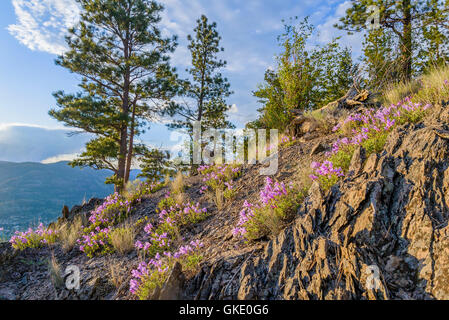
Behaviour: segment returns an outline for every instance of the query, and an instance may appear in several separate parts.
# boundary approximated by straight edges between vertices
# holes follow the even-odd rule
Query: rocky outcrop
[[[83,214],[87,215],[98,206],[102,204],[104,201],[104,199],[92,198],[88,201],[88,202],[82,205],[77,205],[73,206],[68,214],[68,219],[72,219],[77,215]]]
[[[311,116],[304,113],[304,110],[296,109],[289,110],[294,116],[294,117],[287,127],[287,131],[291,136],[304,137],[308,140],[315,138],[319,135],[325,133],[336,124],[343,111],[351,110],[355,110],[368,107],[374,107],[379,106],[378,103],[373,100],[374,95],[367,90],[361,90],[354,86],[353,85],[344,96],[334,101],[319,109],[314,111],[315,115],[319,114],[319,117]],[[325,124],[325,128],[323,128],[323,124]]]
[[[219,211],[199,191],[202,185],[201,177],[189,177],[188,197],[210,208],[210,218],[181,231],[186,242],[198,239],[204,242],[204,260],[197,271],[184,272],[179,264],[174,267],[164,285],[153,292],[152,299],[437,299],[449,299],[449,106],[438,108],[422,123],[398,127],[389,136],[383,152],[369,155],[363,148],[357,149],[352,158],[348,175],[325,193],[315,182],[310,189],[308,196],[298,210],[294,220],[274,238],[244,243],[232,236],[232,229],[236,226],[244,200],[254,203],[264,182],[257,165],[244,168],[244,176],[235,183],[238,196]],[[59,246],[15,252],[9,244],[0,244],[0,299],[136,299],[129,291],[130,272],[140,263],[140,258],[135,251],[124,256],[117,253],[89,259],[76,248],[69,252],[63,252]],[[310,160],[323,162],[326,152],[337,137],[333,132],[311,140],[281,149],[278,172],[273,178],[287,183],[295,179],[296,170],[310,164]],[[80,267],[80,291],[56,290],[49,278],[48,259],[54,254],[63,271],[70,265]],[[133,221],[154,215],[157,204],[167,191],[161,190],[142,201],[131,217]],[[103,201],[95,198],[85,205],[72,208],[68,218],[81,214],[86,215]]]
[[[220,299],[224,298],[243,299],[449,299],[449,126],[435,119],[447,117],[449,108],[442,108],[437,115],[430,116],[434,122],[399,127],[390,135],[383,153],[364,158],[363,149],[355,153],[352,163],[352,175],[324,194],[316,183],[312,186],[309,197],[299,210],[296,220],[276,237],[267,243],[258,255],[246,253],[224,257],[205,266],[191,285],[196,287],[198,299]]]

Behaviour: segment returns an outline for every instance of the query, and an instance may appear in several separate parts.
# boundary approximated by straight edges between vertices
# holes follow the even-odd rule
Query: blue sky
[[[68,138],[62,125],[48,116],[48,110],[56,105],[51,92],[63,89],[68,92],[76,92],[79,77],[54,64],[55,55],[65,49],[64,36],[65,30],[77,20],[78,10],[74,0],[1,0],[0,5],[0,88],[0,161],[24,161],[49,162],[67,159],[80,152],[88,136],[78,135]],[[162,0],[165,7],[161,26],[165,33],[179,35],[179,46],[171,61],[181,72],[187,67],[190,57],[186,47],[186,37],[194,28],[196,18],[205,13],[211,21],[217,22],[225,51],[222,56],[229,64],[223,72],[228,78],[235,93],[227,102],[234,105],[228,116],[239,127],[256,118],[259,105],[251,93],[262,80],[265,70],[275,65],[273,57],[278,51],[276,38],[282,31],[282,20],[295,16],[302,18],[309,15],[313,24],[317,27],[321,35],[314,40],[318,43],[324,43],[339,35],[344,35],[341,42],[353,48],[354,56],[360,52],[360,36],[348,36],[332,27],[348,5],[350,1],[295,0]],[[162,123],[154,123],[141,140],[155,146],[168,148],[177,143],[168,139],[170,133]]]

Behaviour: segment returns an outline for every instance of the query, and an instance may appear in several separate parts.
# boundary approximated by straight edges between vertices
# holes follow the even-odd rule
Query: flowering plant
[[[367,155],[376,152],[380,152],[384,146],[389,133],[395,126],[409,122],[414,123],[422,119],[426,112],[431,106],[430,104],[413,103],[410,97],[388,107],[383,107],[377,110],[371,109],[366,109],[362,112],[353,114],[349,116],[341,123],[334,127],[333,131],[349,132],[350,136],[335,140],[332,146],[332,151],[326,155],[330,158],[322,163],[313,162],[311,166],[314,171],[310,176],[311,179],[319,181],[324,190],[327,190],[339,180],[349,168],[350,162],[356,146],[362,146],[366,151]]]
[[[287,147],[292,145],[297,141],[295,136],[290,137],[286,135],[283,135],[280,140],[281,147],[282,146]]]
[[[312,162],[311,167],[314,171],[314,174],[311,174],[310,177],[313,180],[319,180],[324,190],[326,190],[336,183],[339,179],[339,178],[344,176],[343,172],[341,168],[334,168],[333,163],[327,160],[322,163],[316,162]]]
[[[287,187],[282,183],[275,182],[268,176],[264,187],[260,192],[258,204],[253,204],[245,201],[239,216],[239,220],[236,227],[233,231],[234,236],[242,237],[247,240],[254,240],[272,233],[277,233],[282,227],[284,223],[292,217],[304,196],[305,190],[299,191],[291,184]]]
[[[103,255],[113,251],[109,236],[114,226],[124,221],[130,214],[134,205],[141,202],[141,192],[137,192],[128,198],[115,193],[107,197],[103,203],[91,212],[89,219],[89,225],[84,228],[82,237],[77,240],[80,250],[85,253],[90,258],[97,254]]]
[[[166,251],[161,255],[158,253],[147,263],[142,261],[137,268],[132,271],[132,278],[130,281],[130,292],[138,296],[142,300],[148,299],[152,293],[157,287],[161,287],[167,279],[169,274],[176,262],[180,262],[183,270],[186,271],[193,270],[198,265],[202,258],[198,251],[204,245],[199,240],[195,240],[188,245],[181,246],[174,254]]]
[[[206,184],[200,188],[200,192],[201,194],[205,193],[209,191],[211,195],[221,196],[221,191],[224,199],[232,199],[235,195],[234,181],[241,175],[241,165],[231,165],[223,164],[225,165],[209,166],[205,165],[198,168],[198,171],[203,177],[202,181]]]
[[[158,223],[156,227],[151,223],[149,223],[145,226],[144,230],[148,237],[148,241],[144,242],[138,241],[134,244],[136,248],[143,251],[145,255],[153,256],[159,253],[170,250],[171,244],[177,237],[179,233],[179,227],[199,222],[205,219],[208,215],[207,208],[200,208],[199,202],[195,204],[188,202],[184,204],[175,204],[169,207],[166,207],[159,205],[160,209],[158,210],[159,216]]]
[[[57,231],[49,228],[45,228],[41,222],[38,227],[34,231],[31,227],[27,231],[23,232],[16,231],[9,241],[11,243],[12,247],[18,250],[23,250],[26,248],[38,248],[47,245],[54,244],[57,240],[59,235]]]

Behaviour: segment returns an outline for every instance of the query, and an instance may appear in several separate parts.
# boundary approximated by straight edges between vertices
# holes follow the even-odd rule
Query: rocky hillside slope
[[[434,106],[424,120],[415,124],[406,124],[396,127],[389,135],[383,151],[365,158],[363,149],[356,150],[351,160],[350,173],[325,193],[315,181],[291,223],[276,236],[246,243],[232,235],[232,230],[237,224],[244,201],[255,201],[266,178],[259,175],[259,165],[244,167],[242,176],[236,181],[237,197],[220,210],[201,192],[202,182],[199,176],[187,178],[188,197],[211,210],[207,220],[182,228],[183,242],[200,239],[204,244],[201,254],[205,257],[195,272],[184,272],[175,266],[164,286],[152,294],[154,299],[449,299],[449,106]],[[117,253],[90,259],[76,248],[67,253],[57,246],[17,251],[4,243],[0,247],[0,297],[8,299],[136,299],[129,291],[131,272],[140,262],[136,251],[123,256]],[[273,179],[288,183],[300,178],[298,172],[313,161],[323,161],[337,134],[328,132],[324,133],[307,123],[298,142],[280,150],[279,170]],[[49,277],[48,259],[53,254],[64,269],[68,265],[79,266],[81,270],[81,286],[79,291],[56,288]],[[143,199],[130,218],[134,221],[146,216],[154,217],[157,203],[167,193],[165,188]],[[93,208],[78,208],[75,214],[87,213]],[[142,238],[144,233],[141,229],[137,238]]]

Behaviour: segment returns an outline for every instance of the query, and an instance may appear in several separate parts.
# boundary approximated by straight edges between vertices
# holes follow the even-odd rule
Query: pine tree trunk
[[[127,147],[128,143],[127,142],[128,130],[127,125],[122,125],[121,131],[120,134],[120,146],[119,150],[118,167],[118,172],[117,177],[121,182],[117,185],[116,186],[116,190],[117,192],[121,192],[123,190],[124,186],[126,164],[127,154]]]
[[[125,187],[126,173],[126,169],[128,146],[128,126],[129,104],[130,78],[130,71],[129,66],[127,66],[124,74],[124,78],[122,108],[123,117],[126,122],[122,126],[120,135],[119,163],[118,178],[121,182],[118,187],[119,192],[123,191]],[[130,55],[129,48],[129,30],[127,30],[125,38],[123,42],[124,48],[123,46],[124,56],[125,61],[126,63]]]
[[[126,170],[124,182],[124,186],[126,186],[126,185],[129,180],[131,167],[133,156],[133,146],[135,130],[135,114],[136,108],[135,103],[133,106],[131,127],[129,141],[129,148],[127,158],[126,166]]]
[[[403,12],[404,20],[402,33],[401,46],[401,54],[403,66],[403,70],[404,80],[410,80],[412,75],[412,25],[411,4],[411,0],[403,0]]]

